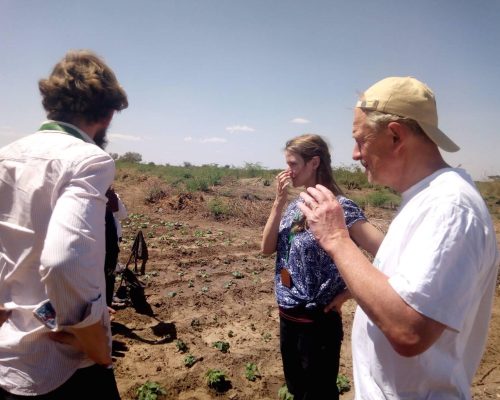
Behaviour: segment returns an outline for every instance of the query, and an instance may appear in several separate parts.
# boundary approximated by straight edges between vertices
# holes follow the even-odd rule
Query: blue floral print
[[[298,204],[303,201],[300,197],[290,203],[280,221],[277,248],[275,279],[275,292],[277,300],[279,306],[286,309],[304,306],[308,309],[313,309],[327,305],[338,294],[346,287],[335,264],[328,254],[324,251],[315,239],[312,233],[307,228],[293,234],[292,227],[303,219]],[[364,213],[353,201],[342,196],[336,196],[343,209],[348,229],[356,222],[360,220],[366,220]],[[280,273],[282,268],[286,268],[291,276],[292,284],[290,288],[282,285]]]

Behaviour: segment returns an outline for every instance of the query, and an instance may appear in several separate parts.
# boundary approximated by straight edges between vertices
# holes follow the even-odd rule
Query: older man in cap
[[[455,152],[460,148],[438,128],[437,108],[433,92],[423,83],[411,77],[390,77],[377,82],[362,95],[355,108],[353,127],[354,149],[353,158],[360,161],[365,168],[369,181],[390,187],[402,194],[402,203],[372,264],[358,249],[346,230],[342,209],[331,192],[320,185],[301,194],[306,202],[301,207],[315,236],[332,257],[358,305],[352,329],[353,361],[356,399],[471,399],[470,386],[485,346],[495,287],[499,257],[494,228],[486,206],[469,175],[463,170],[447,166],[438,149]]]

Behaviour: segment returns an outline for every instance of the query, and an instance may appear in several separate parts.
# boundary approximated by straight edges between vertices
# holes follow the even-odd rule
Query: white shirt
[[[359,306],[356,312],[352,333],[353,362],[356,399],[471,399],[470,387],[485,346],[495,286],[499,258],[494,228],[486,206],[471,179],[462,169],[441,169],[415,185],[403,193],[402,208],[391,224],[388,232],[373,262],[389,279],[390,284],[406,303],[422,314],[448,326],[436,342],[422,354],[409,358],[398,355],[384,335]]]
[[[93,143],[87,135],[73,126],[57,122],[78,131],[84,140],[56,131],[37,132],[0,149],[0,302],[13,311],[10,318],[0,328],[0,387],[12,393],[22,395],[44,394],[57,388],[69,378],[77,369],[94,363],[72,347],[52,341],[48,336],[49,330],[34,317],[32,312],[40,302],[49,298],[57,314],[57,331],[65,326],[84,327],[102,320],[109,327],[109,318],[105,301],[104,267],[105,243],[104,233],[105,193],[114,178],[114,163],[110,156]]]

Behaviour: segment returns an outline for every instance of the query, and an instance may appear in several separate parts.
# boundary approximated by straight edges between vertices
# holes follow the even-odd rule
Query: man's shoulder
[[[37,132],[19,139],[0,149],[0,153],[6,157],[46,158],[74,163],[80,162],[92,157],[112,160],[110,155],[93,143],[89,143],[75,137],[61,133],[55,132]]]

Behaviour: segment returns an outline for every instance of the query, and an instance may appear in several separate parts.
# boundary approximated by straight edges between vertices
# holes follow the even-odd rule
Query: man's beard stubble
[[[107,131],[107,127],[105,128],[103,128],[97,131],[94,137],[94,141],[100,148],[104,150],[108,143],[108,141],[106,135]]]

